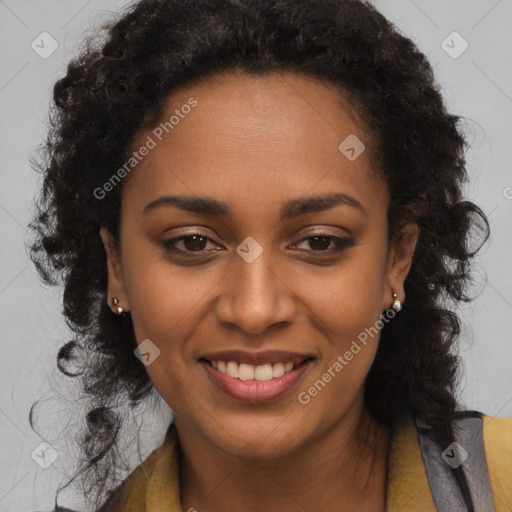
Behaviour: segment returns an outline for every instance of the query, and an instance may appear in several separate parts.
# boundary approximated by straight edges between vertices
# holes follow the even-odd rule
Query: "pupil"
[[[204,248],[204,243],[206,239],[205,237],[196,235],[192,235],[187,237],[183,240],[185,246],[187,250],[203,250]]]
[[[324,236],[314,236],[316,237],[312,237],[309,243],[311,249],[316,250],[324,250],[328,248],[330,244],[330,240],[328,237]],[[319,240],[325,242],[319,244],[317,243]],[[320,245],[320,247],[317,246]]]

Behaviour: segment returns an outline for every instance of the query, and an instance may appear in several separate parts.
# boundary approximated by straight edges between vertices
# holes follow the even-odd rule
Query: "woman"
[[[455,398],[459,361],[452,351],[461,323],[444,299],[466,302],[471,262],[476,250],[468,242],[478,234],[481,246],[488,237],[488,221],[477,205],[463,199],[461,187],[467,177],[459,118],[446,111],[426,57],[370,5],[358,0],[190,0],[149,0],[138,2],[108,30],[106,41],[92,41],[55,87],[53,121],[41,167],[45,177],[31,256],[46,282],[63,276],[65,315],[77,338],[59,351],[59,367],[69,375],[79,375],[90,403],[82,439],[85,462],[79,474],[96,494],[92,503],[102,511],[190,511],[409,510],[510,510],[512,473],[504,461],[512,455],[512,421],[460,410]],[[129,409],[158,393],[174,413],[164,442],[121,483],[117,478],[117,441]],[[81,355],[80,371],[68,369]]]

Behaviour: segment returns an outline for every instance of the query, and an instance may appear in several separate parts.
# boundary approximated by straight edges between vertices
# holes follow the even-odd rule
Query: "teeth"
[[[282,363],[277,363],[273,365],[273,377],[281,377],[285,372],[284,364]]]
[[[238,370],[239,370],[239,364],[233,361],[228,361],[227,366],[226,372],[229,376],[234,378],[238,378],[239,374]]]
[[[256,366],[243,363],[239,364],[234,361],[224,362],[226,361],[211,361],[212,367],[220,372],[228,375],[233,378],[237,378],[241,380],[247,380],[268,381],[273,378],[277,378],[289,372],[293,369],[293,362],[283,363],[267,364]]]
[[[254,380],[255,376],[255,368],[253,365],[245,364],[242,364],[238,365],[238,373],[237,377],[241,380]]]
[[[262,365],[255,367],[254,374],[254,376],[255,380],[262,381],[266,381],[270,380],[274,377],[273,374],[273,368],[271,364],[264,364],[266,365]]]

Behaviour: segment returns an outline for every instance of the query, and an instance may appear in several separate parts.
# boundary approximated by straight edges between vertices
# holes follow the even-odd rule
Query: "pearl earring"
[[[115,306],[117,306],[117,311],[120,315],[126,312],[124,310],[121,306],[118,306],[119,300],[115,297],[113,297],[112,300],[112,304]]]
[[[392,292],[394,302],[392,306],[393,309],[398,312],[402,309],[402,306],[400,300],[397,299],[397,294],[394,292]]]

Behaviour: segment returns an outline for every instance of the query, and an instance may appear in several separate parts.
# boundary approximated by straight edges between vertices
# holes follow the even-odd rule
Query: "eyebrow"
[[[354,198],[344,193],[334,193],[312,196],[290,200],[282,205],[280,215],[280,219],[291,218],[310,213],[324,211],[340,205],[345,205],[359,210],[367,217],[367,213],[361,202]],[[164,205],[173,206],[185,211],[205,215],[228,216],[233,212],[230,204],[209,197],[185,196],[164,196],[152,201],[144,208],[143,213],[146,213],[157,208]]]

